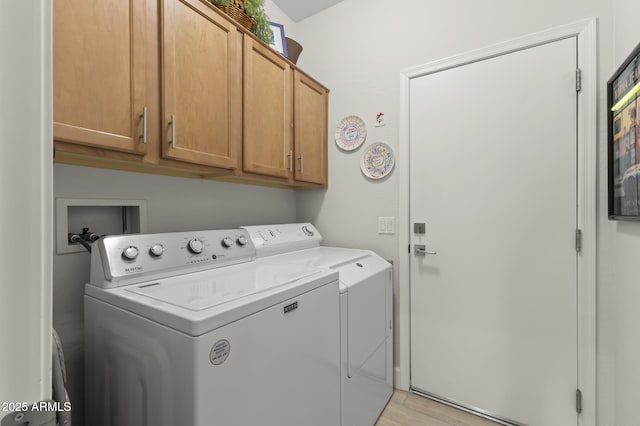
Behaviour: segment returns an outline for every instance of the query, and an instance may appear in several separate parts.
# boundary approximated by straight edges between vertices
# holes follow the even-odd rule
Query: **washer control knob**
[[[246,237],[245,236],[241,236],[237,238],[237,241],[236,241],[239,246],[245,246],[247,243],[248,242]]]
[[[163,245],[159,244],[153,244],[150,249],[149,252],[152,257],[160,257],[164,253],[165,249]]]
[[[139,254],[139,250],[136,246],[130,245],[124,249],[122,253],[122,257],[127,260],[135,260]]]
[[[203,251],[204,247],[204,243],[200,240],[196,238],[192,238],[188,243],[188,248],[191,253],[195,254],[199,254]]]
[[[229,248],[233,246],[234,245],[234,241],[233,239],[229,237],[225,237],[221,242],[222,246],[226,248]]]
[[[306,225],[302,227],[302,232],[303,230],[304,234],[310,237],[314,235],[314,232]]]

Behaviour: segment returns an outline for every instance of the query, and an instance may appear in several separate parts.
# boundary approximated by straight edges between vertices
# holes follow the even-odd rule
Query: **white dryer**
[[[269,264],[312,271],[319,269],[339,272],[341,341],[341,426],[372,426],[387,403],[393,391],[392,269],[390,264],[374,252],[365,250],[321,246],[322,237],[316,228],[309,223],[241,227],[247,230],[255,246],[259,264]]]
[[[91,261],[91,281],[85,288],[85,360],[87,424],[91,426],[162,426],[337,425],[340,421],[340,366],[339,297],[337,273],[304,266],[269,264],[255,261],[255,250],[246,230],[224,230],[106,237],[94,243]]]

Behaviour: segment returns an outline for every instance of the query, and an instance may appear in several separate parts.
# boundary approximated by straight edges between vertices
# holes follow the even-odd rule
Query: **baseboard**
[[[400,367],[396,366],[394,368],[394,388],[405,391],[409,391],[410,385],[409,383],[402,383],[400,369]]]

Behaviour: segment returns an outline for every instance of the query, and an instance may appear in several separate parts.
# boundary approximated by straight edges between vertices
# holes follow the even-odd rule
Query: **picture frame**
[[[272,37],[270,45],[273,49],[277,51],[284,56],[288,58],[287,46],[286,43],[284,25],[273,22],[269,22],[270,28],[272,33]]]
[[[608,125],[607,148],[608,189],[608,217],[612,220],[625,220],[640,221],[640,44],[638,44],[607,82],[607,118]]]

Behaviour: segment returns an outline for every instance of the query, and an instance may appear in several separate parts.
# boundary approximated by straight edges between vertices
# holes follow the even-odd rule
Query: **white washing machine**
[[[246,230],[224,230],[106,237],[94,243],[91,259],[91,281],[85,288],[85,342],[86,409],[88,426],[164,426],[337,425],[340,421],[340,369],[339,292],[336,272],[298,265],[279,265],[255,261],[255,249]]]
[[[315,227],[309,223],[256,226],[245,226],[256,248],[258,263],[302,268],[310,271],[320,269],[339,272],[341,339],[341,425],[346,426],[372,426],[387,403],[393,391],[392,269],[390,264],[372,251],[321,246],[322,237]]]

